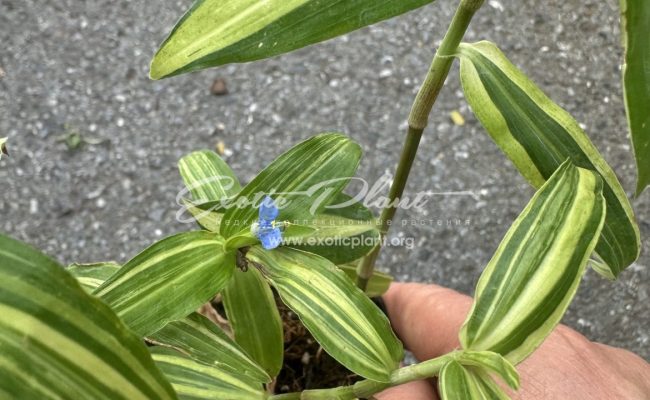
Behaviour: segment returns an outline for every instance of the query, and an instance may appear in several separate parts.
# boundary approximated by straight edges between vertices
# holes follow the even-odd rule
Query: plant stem
[[[393,372],[390,377],[390,382],[385,383],[369,380],[362,380],[352,385],[329,389],[307,390],[302,392],[300,399],[305,400],[337,399],[344,400],[358,398],[368,398],[374,394],[382,391],[387,388],[403,384],[409,382],[433,377],[438,375],[442,367],[449,361],[456,358],[458,352],[452,352],[442,356],[416,364],[398,369]],[[273,396],[268,399],[278,400],[285,399],[277,396]]]
[[[368,281],[372,275],[375,263],[381,249],[381,244],[389,229],[398,206],[406,184],[408,176],[412,167],[423,131],[427,125],[430,112],[443,86],[453,62],[453,57],[466,31],[473,16],[482,5],[484,0],[461,0],[445,35],[434,57],[425,79],[414,101],[408,120],[409,126],[406,139],[389,193],[389,204],[382,212],[380,217],[381,225],[380,231],[381,237],[380,243],[361,261],[357,269],[357,286],[363,290],[366,289]]]

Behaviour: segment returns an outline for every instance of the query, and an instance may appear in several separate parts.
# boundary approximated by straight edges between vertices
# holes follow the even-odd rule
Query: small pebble
[[[455,110],[450,113],[450,117],[453,123],[458,126],[462,126],[465,124],[465,120],[461,113],[457,110]]]
[[[220,96],[228,94],[228,91],[225,80],[222,78],[218,78],[214,80],[210,89],[211,94],[216,96]]]
[[[224,155],[226,150],[225,145],[226,144],[222,141],[218,141],[216,144],[216,150],[219,155]]]

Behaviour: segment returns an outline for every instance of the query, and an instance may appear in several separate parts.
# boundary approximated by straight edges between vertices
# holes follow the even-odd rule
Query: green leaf
[[[476,368],[469,368],[472,372],[472,377],[475,383],[477,388],[480,392],[483,397],[481,398],[488,400],[510,400],[509,397],[486,371]]]
[[[178,234],[164,239],[154,244],[129,261],[92,293],[108,303],[128,326],[138,334],[145,336],[157,331],[169,322],[185,317],[209,300],[222,289],[230,278],[235,267],[234,253],[223,251],[223,239],[218,234],[202,231],[195,231]]]
[[[439,392],[442,400],[507,400],[508,398],[492,379],[489,375],[479,369],[463,366],[458,361],[452,360],[442,367],[438,381]]]
[[[567,160],[538,191],[510,228],[481,276],[476,289],[474,305],[460,332],[460,339],[463,349],[486,350],[499,353],[516,365],[538,347],[559,322],[576,292],[590,254],[593,250],[604,221],[605,205],[602,193],[602,180],[591,171],[575,167]]]
[[[354,198],[342,192],[335,196],[325,208],[322,212],[327,215],[332,215],[354,220],[365,221],[374,221],[375,219],[371,211],[355,198]]]
[[[474,44],[461,44],[459,49],[461,64],[461,80],[466,97],[473,111],[496,143],[512,161],[525,178],[538,189],[568,157],[576,166],[598,172],[604,180],[603,194],[607,203],[607,217],[596,251],[608,267],[607,277],[614,280],[624,268],[636,261],[640,251],[639,231],[628,199],[613,171],[574,119],[550,99],[518,69],[490,42],[481,42]]]
[[[256,269],[250,268],[245,272],[238,270],[234,272],[233,277],[222,293],[226,314],[233,330],[237,343],[272,377],[276,377],[283,365],[284,345],[284,340],[282,322],[271,290],[268,284]]]
[[[356,170],[362,153],[359,145],[341,134],[328,133],[315,136],[295,146],[276,159],[247,185],[242,190],[234,201],[237,206],[229,208],[225,213],[220,228],[221,234],[227,238],[249,230],[252,223],[258,219],[258,206],[266,195],[272,195],[280,210],[277,220],[298,224],[303,220],[311,220],[342,190]]]
[[[312,233],[291,239],[286,239],[283,243],[290,247],[323,256],[335,264],[341,264],[361,258],[371,251],[379,241],[380,234],[375,221],[366,221],[354,220],[334,215],[320,214],[314,220],[310,221],[308,226],[315,229]]]
[[[385,315],[371,302],[369,298],[350,281],[345,274],[329,261],[317,255],[283,247],[270,251],[266,251],[255,245],[247,254],[247,258],[260,268],[265,276],[277,290],[283,302],[299,316],[303,323],[325,350],[334,358],[350,370],[366,378],[381,382],[389,382],[390,373],[396,369],[403,356],[402,344],[395,336]]]
[[[483,398],[470,372],[456,361],[452,360],[443,366],[440,372],[438,384],[439,386],[439,393],[442,400],[482,400]]]
[[[637,197],[650,183],[650,111],[650,51],[650,2],[646,0],[620,0],[623,43],[625,47],[625,59],[623,67],[623,84],[628,122],[635,155],[638,174],[636,192]]]
[[[267,373],[250,358],[242,348],[225,334],[215,323],[198,313],[193,313],[181,320],[171,322],[158,331],[146,338],[153,343],[178,350],[187,355],[194,360],[221,369],[225,369],[234,374],[243,374],[256,381],[266,383],[271,381]]]
[[[325,2],[318,0],[270,0],[262,2],[255,0],[197,0],[175,26],[154,57],[151,64],[150,75],[153,80],[229,63],[253,61],[284,53],[335,37],[404,13],[429,3],[434,0],[337,0]]]
[[[519,376],[514,366],[507,360],[497,353],[486,351],[462,351],[458,353],[457,361],[464,366],[472,366],[495,373],[499,376],[513,389],[518,389],[520,384]]]
[[[375,297],[382,296],[389,288],[394,278],[390,275],[374,270],[372,275],[368,282],[365,292],[368,297]],[[356,282],[357,274],[357,263],[349,263],[351,264],[337,265],[348,277],[352,282]]]
[[[119,269],[120,265],[114,262],[110,261],[109,262],[89,263],[85,264],[77,263],[71,264],[67,269],[68,272],[73,275],[85,290],[89,293],[91,293]]]
[[[187,188],[191,193],[194,203],[212,202],[233,196],[241,190],[240,183],[228,165],[215,153],[211,151],[204,150],[193,152],[183,157],[179,162],[179,170]]]
[[[220,209],[215,206],[213,202],[209,202],[213,206],[206,209],[190,201],[184,199],[183,203],[185,208],[192,216],[199,226],[206,230],[213,232],[219,232],[221,221],[223,217],[223,214],[214,210]]]
[[[55,262],[31,247],[0,234],[0,354],[0,397],[14,399],[47,399],[52,398],[87,399],[176,399],[171,387],[154,364],[141,340],[132,333],[104,303],[85,293],[73,277]]]
[[[233,374],[228,370],[207,365],[196,361],[172,349],[159,347],[149,349],[156,364],[163,372],[172,385],[181,400],[266,400],[267,396],[261,384],[250,378],[240,374]]]
[[[260,382],[267,382],[271,380],[267,373],[250,358],[245,351],[210,320],[198,313],[193,313],[180,320],[171,322],[145,339],[150,342],[162,346],[174,348],[189,356],[196,361],[222,368],[228,369],[233,373],[246,375]],[[111,276],[120,266],[111,262],[106,263],[86,264],[74,264],[68,269],[83,286],[87,285],[91,292]]]

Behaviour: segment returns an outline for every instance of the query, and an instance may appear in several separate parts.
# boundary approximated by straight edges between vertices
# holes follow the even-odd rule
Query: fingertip
[[[394,330],[408,349],[420,360],[433,358],[459,347],[458,332],[471,306],[471,298],[452,290],[437,285],[414,283],[393,283],[383,298]]]

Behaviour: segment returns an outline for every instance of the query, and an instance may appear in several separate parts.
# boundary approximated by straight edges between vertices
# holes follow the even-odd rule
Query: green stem
[[[414,101],[408,120],[409,126],[406,139],[389,193],[389,203],[380,216],[381,226],[380,231],[382,240],[360,263],[357,269],[357,286],[364,290],[373,272],[375,263],[381,249],[381,244],[389,229],[405,187],[407,179],[414,161],[422,133],[428,122],[428,117],[446,79],[453,62],[453,57],[466,31],[473,16],[482,5],[484,0],[461,0],[448,29],[434,57],[425,79]]]
[[[335,398],[340,400],[344,400],[358,398],[368,398],[377,393],[382,391],[387,388],[418,380],[430,378],[438,375],[442,367],[448,362],[456,358],[459,352],[451,352],[440,357],[395,370],[391,375],[388,384],[370,380],[362,380],[352,385],[329,389],[309,390],[302,392],[300,399],[305,400],[318,400]],[[268,399],[277,400],[281,398],[273,396]]]

